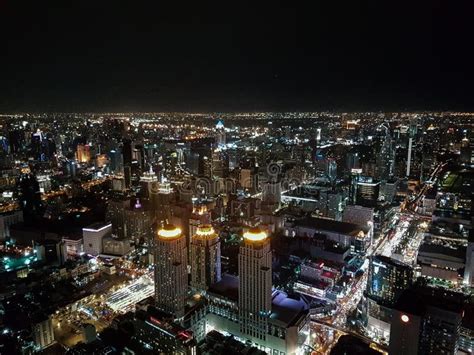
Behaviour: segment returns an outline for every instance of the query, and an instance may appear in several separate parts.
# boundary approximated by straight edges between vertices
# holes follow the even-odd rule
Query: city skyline
[[[63,2],[0,0],[0,327],[0,353],[12,355],[166,354],[187,355],[473,355],[474,343],[474,75],[470,2],[418,1],[405,4],[369,0],[361,2],[285,2],[257,3],[75,1]]]

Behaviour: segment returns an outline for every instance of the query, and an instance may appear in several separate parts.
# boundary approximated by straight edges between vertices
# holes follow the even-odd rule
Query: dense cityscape
[[[0,116],[0,354],[9,354],[355,354],[472,354],[474,343],[474,240],[472,208],[474,177],[474,114],[461,112],[326,112],[173,113],[5,114]]]

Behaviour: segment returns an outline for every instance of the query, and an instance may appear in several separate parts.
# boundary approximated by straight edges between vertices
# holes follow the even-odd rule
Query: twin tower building
[[[239,287],[239,322],[242,333],[251,335],[257,338],[264,338],[266,329],[266,322],[271,312],[272,302],[272,257],[269,239],[266,232],[256,227],[248,230],[244,235],[244,241],[240,247],[238,259]],[[186,237],[178,227],[167,224],[157,232],[154,249],[155,271],[155,299],[157,308],[174,316],[175,319],[181,319],[186,314],[186,301],[188,293],[188,254]],[[204,293],[213,284],[221,280],[221,257],[219,237],[210,224],[200,224],[190,241],[191,291]]]

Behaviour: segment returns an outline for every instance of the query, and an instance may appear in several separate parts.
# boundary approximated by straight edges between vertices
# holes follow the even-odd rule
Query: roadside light
[[[402,322],[407,323],[408,323],[410,319],[409,318],[407,315],[403,314],[401,317]]]

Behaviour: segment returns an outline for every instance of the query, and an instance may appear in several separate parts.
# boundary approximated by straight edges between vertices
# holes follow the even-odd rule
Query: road
[[[368,273],[366,272],[358,279],[354,279],[350,289],[344,297],[337,300],[336,312],[326,320],[316,319],[312,319],[312,327],[316,332],[319,326],[331,327],[339,336],[343,334],[351,334],[357,336],[365,341],[374,342],[363,335],[357,334],[347,328],[346,324],[348,315],[355,310],[361,299],[366,288],[367,284]],[[419,222],[413,215],[400,212],[396,212],[397,223],[392,233],[387,233],[380,237],[373,246],[369,248],[366,254],[366,264],[372,255],[383,255],[389,257],[393,257],[393,252],[406,235],[410,226],[414,225],[418,226]],[[320,344],[313,344],[319,353],[324,354],[328,354],[332,348],[337,342],[338,336],[314,338],[315,341],[319,340]],[[409,243],[409,246],[417,247],[418,240],[415,244]],[[380,348],[384,349],[383,345],[377,344]]]

